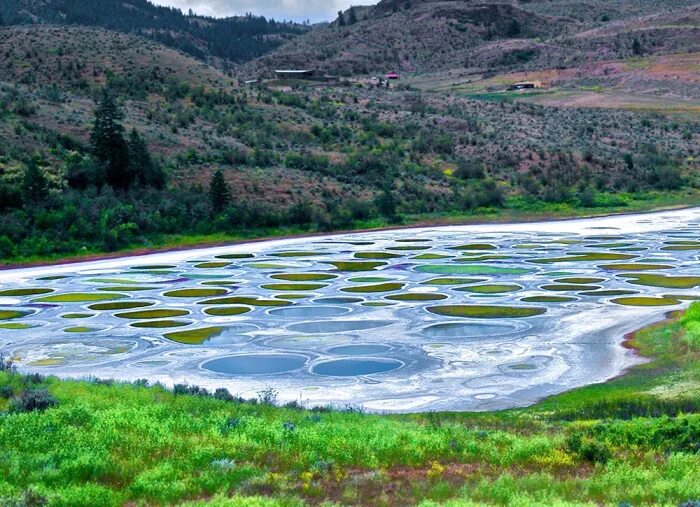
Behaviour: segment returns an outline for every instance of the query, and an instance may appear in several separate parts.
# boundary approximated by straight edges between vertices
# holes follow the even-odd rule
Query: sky
[[[152,0],[154,4],[176,7],[187,13],[190,8],[197,14],[218,17],[225,17],[250,13],[280,20],[286,19],[302,22],[308,19],[313,23],[323,21],[329,21],[335,19],[339,10],[344,10],[353,5],[363,5],[376,4],[379,0]]]

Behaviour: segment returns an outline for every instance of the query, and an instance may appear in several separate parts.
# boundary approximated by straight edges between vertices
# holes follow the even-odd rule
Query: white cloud
[[[366,5],[375,4],[379,0],[150,0],[157,4],[175,7],[186,12],[190,9],[199,14],[210,16],[221,17],[240,15],[251,13],[281,20],[286,19],[301,21],[308,19],[312,22],[327,21],[335,18],[339,10],[344,10],[353,5]]]

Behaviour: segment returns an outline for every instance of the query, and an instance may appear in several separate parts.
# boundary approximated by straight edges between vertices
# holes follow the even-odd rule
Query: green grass
[[[700,498],[700,306],[696,304],[681,318],[642,330],[630,342],[652,360],[611,381],[570,391],[528,408],[491,413],[429,413],[393,416],[368,415],[353,411],[316,411],[213,398],[192,387],[178,389],[178,395],[159,386],[31,378],[0,370],[0,411],[10,409],[7,397],[45,386],[59,404],[44,411],[10,412],[0,418],[0,502],[38,497],[47,499],[50,505],[205,504],[236,506],[293,506],[306,504],[433,505],[449,501],[448,505],[675,505]]]

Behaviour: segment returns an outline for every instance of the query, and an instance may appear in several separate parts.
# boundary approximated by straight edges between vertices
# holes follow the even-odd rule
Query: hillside
[[[242,75],[264,75],[276,67],[301,67],[318,68],[328,73],[344,75],[379,73],[396,70],[411,74],[468,68],[471,72],[500,72],[510,69],[574,66],[586,61],[629,57],[639,53],[654,54],[700,50],[700,43],[697,2],[689,0],[664,3],[649,1],[627,1],[580,3],[570,1],[502,2],[485,0],[477,2],[424,0],[418,1],[385,0],[371,8],[352,8],[330,25],[317,27],[267,55],[244,66]],[[635,48],[635,39],[641,45]]]
[[[527,12],[514,5],[443,1],[445,2],[416,2],[409,7],[400,4],[395,11],[389,8],[388,2],[382,2],[375,7],[353,14],[345,13],[342,21],[336,20],[333,24],[316,28],[248,66],[251,72],[277,67],[317,67],[333,74],[348,75],[397,70],[412,72],[422,72],[464,65],[474,50],[487,42],[526,38],[546,38],[567,32],[576,23]],[[350,18],[359,17],[356,23],[350,24]]]
[[[178,49],[192,56],[225,67],[244,62],[260,56],[278,47],[288,40],[308,30],[306,26],[288,22],[279,22],[255,16],[233,17],[223,19],[184,14],[178,9],[157,6],[145,0],[0,0],[0,18],[7,24],[52,24],[93,26],[147,37],[170,47]]]
[[[608,207],[627,205],[631,196],[651,191],[675,192],[697,184],[696,174],[700,127],[696,118],[673,118],[614,110],[567,109],[509,102],[503,99],[486,101],[457,94],[421,94],[414,91],[357,86],[309,87],[300,82],[288,88],[244,87],[213,67],[147,39],[94,28],[36,25],[0,28],[0,209],[0,245],[8,256],[76,250],[81,247],[112,249],[152,240],[159,234],[207,234],[283,226],[327,230],[430,213],[462,214],[485,208],[518,207]],[[105,89],[116,97],[123,112],[126,133],[135,127],[170,180],[163,190],[132,188],[126,195],[103,193],[97,202],[90,192],[101,191],[73,187],[94,164],[89,144],[96,104]],[[35,163],[46,176],[51,205],[23,197],[23,174]],[[224,216],[210,207],[206,189],[215,171],[221,170],[234,198]],[[107,213],[102,231],[94,234],[88,221],[80,233],[71,228],[76,207],[89,215]],[[123,222],[134,224],[114,235]]]

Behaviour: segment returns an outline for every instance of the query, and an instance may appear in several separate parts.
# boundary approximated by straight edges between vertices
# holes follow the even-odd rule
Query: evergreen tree
[[[94,157],[76,152],[72,152],[67,155],[65,160],[64,171],[68,183],[71,188],[85,189],[91,186],[100,187],[104,184],[104,175],[103,168],[95,161]]]
[[[507,29],[506,34],[508,37],[515,37],[520,35],[521,33],[521,28],[520,24],[517,19],[513,18],[510,23]]]
[[[342,27],[345,26],[346,23],[345,22],[344,15],[342,11],[338,11],[338,25]]]
[[[36,160],[32,159],[28,164],[24,172],[22,184],[22,192],[26,200],[35,201],[41,201],[48,195],[48,181],[44,173],[39,166]]]
[[[387,186],[375,200],[375,204],[379,213],[391,222],[397,222],[401,220],[397,213],[397,209],[396,201],[390,189]]]
[[[137,181],[144,185],[150,186],[156,188],[162,188],[166,182],[165,174],[161,166],[153,161],[145,141],[135,128],[129,134],[128,146],[129,174]]]
[[[114,188],[126,188],[133,182],[133,175],[129,173],[128,154],[128,147],[123,135],[124,129],[120,122],[123,118],[123,114],[113,97],[105,89],[100,103],[96,109],[94,127],[90,137],[90,141],[93,155],[104,168],[106,182]]]
[[[640,56],[643,54],[643,50],[642,46],[640,42],[637,38],[635,38],[632,45],[632,51],[634,55]]]
[[[358,22],[356,14],[355,9],[354,7],[351,7],[349,11],[349,19],[348,24],[351,25],[352,25]]]
[[[212,177],[210,184],[209,192],[212,210],[213,209],[217,214],[224,210],[229,203],[231,198],[230,194],[230,190],[228,185],[221,170],[217,170]]]

